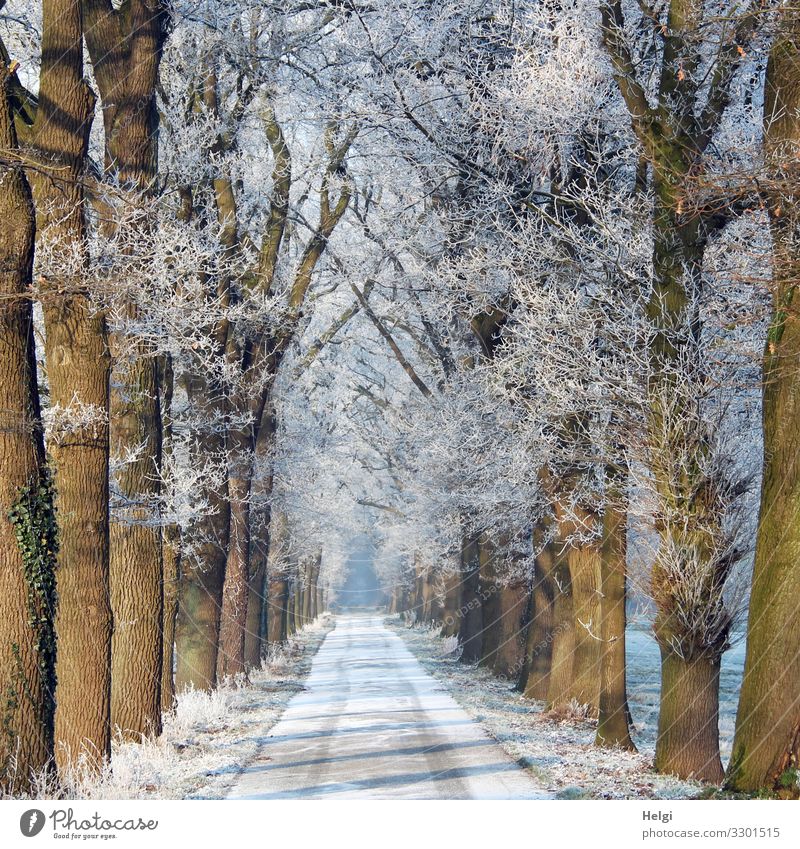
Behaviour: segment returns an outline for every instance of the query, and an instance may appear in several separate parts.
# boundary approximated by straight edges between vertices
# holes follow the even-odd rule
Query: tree
[[[626,627],[627,527],[627,511],[623,493],[617,488],[606,501],[603,520],[604,524],[600,569],[600,636],[601,641],[600,680],[596,743],[601,746],[613,747],[618,746],[630,750],[636,750],[630,735],[626,680],[626,655],[625,632]],[[612,487],[616,482],[612,479],[606,483]]]
[[[83,179],[95,98],[83,75],[83,29],[79,0],[44,0],[43,9],[42,57],[37,105],[33,124],[23,137],[35,165],[28,170],[37,216],[37,252],[46,336],[45,347],[50,422],[48,447],[53,463],[59,535],[56,630],[58,647],[56,670],[58,684],[55,715],[55,759],[61,770],[80,758],[97,767],[110,752],[110,670],[111,616],[108,585],[109,357],[105,318],[84,285],[88,261]]]
[[[111,334],[111,346],[115,354],[115,370],[111,400],[111,452],[121,465],[113,480],[116,509],[112,511],[110,531],[110,590],[113,615],[111,721],[128,739],[138,739],[144,734],[161,733],[161,692],[163,581],[160,527],[152,521],[152,502],[159,497],[162,440],[157,360],[146,341],[138,342],[124,359],[118,334],[125,333],[124,327]],[[82,10],[88,49],[100,94],[105,134],[105,176],[127,194],[129,203],[137,204],[139,195],[152,191],[157,169],[157,126],[156,89],[165,28],[165,11],[160,1],[133,0],[122,9],[115,9],[109,0],[82,0]],[[123,308],[129,322],[137,318],[134,304]],[[105,226],[116,227],[113,219]]]
[[[725,480],[708,435],[702,408],[704,376],[701,300],[704,256],[711,234],[722,225],[716,208],[709,213],[685,210],[689,177],[708,166],[704,159],[731,99],[733,81],[754,28],[753,8],[729,25],[710,26],[702,2],[670,1],[663,25],[657,15],[650,14],[660,48],[653,65],[658,82],[654,93],[645,89],[626,35],[626,16],[620,1],[602,4],[603,37],[633,129],[651,169],[653,199],[653,285],[646,312],[652,329],[649,343],[648,411],[652,470],[658,502],[656,518],[661,540],[653,571],[652,590],[658,611],[654,629],[662,653],[662,690],[656,762],[659,771],[718,782],[723,774],[718,749],[718,696],[720,657],[727,645],[730,622],[721,593],[736,559],[723,525],[725,502],[736,486]],[[692,583],[694,603],[685,588]]]
[[[52,484],[45,460],[34,345],[31,288],[35,219],[30,189],[20,164],[10,96],[11,75],[15,71],[1,42],[2,65],[0,72],[0,309],[0,525],[0,594],[3,600],[0,621],[0,690],[3,694],[0,740],[0,788],[6,793],[28,793],[31,777],[47,767],[53,753],[53,721],[55,678],[55,566],[57,543]]]
[[[800,481],[796,436],[800,343],[793,303],[798,277],[797,243],[799,227],[797,157],[800,140],[800,18],[794,9],[781,11],[766,73],[764,105],[765,180],[773,246],[772,316],[763,357],[763,410],[764,458],[760,513],[748,621],[746,659],[731,759],[725,785],[738,791],[779,790],[797,795],[800,749],[800,636],[795,620],[800,578],[796,556]]]

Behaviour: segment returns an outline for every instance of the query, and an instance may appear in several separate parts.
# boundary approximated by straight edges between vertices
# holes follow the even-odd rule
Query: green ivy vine
[[[35,632],[35,647],[42,689],[41,722],[48,736],[52,734],[54,708],[56,643],[55,630],[55,613],[57,601],[55,572],[58,549],[58,536],[54,503],[54,486],[49,470],[45,467],[37,480],[20,490],[17,500],[8,514],[22,558],[27,594],[28,625]]]

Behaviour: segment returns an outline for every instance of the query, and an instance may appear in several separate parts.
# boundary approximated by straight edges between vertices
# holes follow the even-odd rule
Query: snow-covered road
[[[380,616],[361,614],[339,614],[335,628],[326,638],[314,660],[305,690],[291,700],[281,720],[272,728],[256,759],[246,767],[228,794],[230,799],[268,799],[291,798],[316,799],[370,798],[445,799],[516,799],[547,798],[548,794],[485,733],[417,662],[400,638],[385,628]]]

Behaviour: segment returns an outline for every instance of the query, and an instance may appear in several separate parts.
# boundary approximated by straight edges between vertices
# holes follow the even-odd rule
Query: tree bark
[[[268,595],[267,604],[267,641],[270,646],[277,645],[285,641],[288,635],[288,620],[289,586],[286,558],[288,551],[288,525],[285,513],[277,509],[272,511],[270,521],[270,542],[267,566]]]
[[[529,592],[525,582],[516,578],[500,589],[499,595],[500,621],[498,644],[492,668],[496,674],[508,679],[514,679],[518,676],[523,662],[524,644],[523,620]]]
[[[98,768],[110,753],[110,671],[111,619],[108,566],[109,357],[105,321],[83,288],[82,273],[70,258],[76,278],[42,281],[46,336],[45,353],[51,406],[66,423],[75,412],[91,411],[91,423],[78,427],[74,422],[55,428],[48,448],[53,461],[59,536],[56,630],[57,638],[57,696],[54,726],[56,763],[60,770],[81,756],[90,767]],[[46,240],[53,254],[87,261],[82,181],[95,100],[83,77],[83,31],[78,0],[43,0],[42,60],[37,113],[31,132],[31,156],[37,164],[30,172],[40,245]]]
[[[264,602],[267,588],[266,583],[267,568],[265,554],[251,552],[251,576],[248,582],[247,616],[246,621],[244,655],[246,669],[257,668],[261,661],[263,642],[266,637],[262,626]]]
[[[479,665],[493,667],[501,639],[501,619],[502,615],[500,597],[501,588],[497,575],[497,560],[498,556],[497,546],[488,533],[483,533],[478,543],[480,568],[479,575],[479,588],[482,617],[482,626],[481,653]]]
[[[254,444],[252,438],[241,439],[231,452],[229,461],[236,467],[229,471],[228,486],[230,505],[230,535],[225,574],[220,627],[217,674],[219,681],[245,672],[244,650],[250,568],[249,562],[250,544],[250,494],[252,478],[252,463],[250,459],[250,450]]]
[[[719,480],[707,473],[709,443],[703,404],[708,392],[703,373],[705,357],[701,311],[704,257],[710,233],[726,220],[722,203],[710,211],[685,208],[694,195],[693,182],[705,176],[705,155],[732,99],[732,83],[762,16],[748,13],[735,20],[726,39],[704,44],[708,12],[700,0],[670,0],[660,62],[657,101],[652,103],[640,78],[625,35],[626,16],[621,0],[607,0],[601,6],[603,38],[634,132],[651,167],[653,198],[653,282],[646,313],[652,330],[648,344],[648,457],[657,498],[656,521],[662,541],[653,570],[653,597],[657,608],[656,635],[663,656],[662,669],[685,684],[713,685],[713,674],[676,674],[681,667],[717,663],[728,638],[722,590],[733,563],[725,537],[723,500],[718,497]],[[671,717],[659,727],[717,727],[716,710],[705,695],[692,692],[661,706]],[[714,777],[717,773],[707,749],[709,729],[698,740],[704,750],[693,760],[685,756],[686,740],[673,733],[657,743],[656,762],[674,769],[686,764]],[[700,58],[709,47],[714,58],[706,72],[698,74]],[[681,711],[705,709],[706,716],[680,716]],[[686,588],[676,576],[700,583]],[[662,699],[672,690],[662,681]]]
[[[252,488],[253,507],[251,513],[250,556],[250,573],[248,584],[247,616],[245,634],[245,666],[249,669],[260,665],[267,634],[268,557],[270,545],[271,498],[273,478],[271,465],[268,473],[255,478]],[[256,455],[263,465],[273,444],[276,425],[275,413],[271,405],[266,404],[256,446]]]
[[[220,488],[204,482],[201,495],[209,505],[209,513],[201,517],[186,530],[187,542],[192,554],[191,559],[184,558],[181,571],[175,644],[176,660],[175,688],[178,693],[188,688],[210,690],[215,686],[219,635],[219,622],[230,525],[230,504],[227,497],[227,483]],[[225,438],[222,426],[225,420],[225,405],[222,391],[210,385],[202,373],[186,375],[186,387],[189,404],[193,406],[198,416],[207,420],[194,434],[195,446],[190,459],[193,464],[202,467],[208,457],[224,457]]]
[[[773,244],[773,314],[763,358],[763,412],[764,458],[760,513],[749,610],[745,668],[739,703],[732,754],[725,785],[739,791],[775,790],[797,797],[800,768],[800,628],[797,621],[797,605],[800,598],[800,428],[800,336],[794,300],[800,275],[796,238],[800,224],[800,195],[796,165],[800,141],[800,18],[796,10],[786,10],[770,54],[766,76],[764,114],[766,159],[774,189],[769,205]]]
[[[163,601],[161,707],[162,713],[171,711],[175,705],[174,666],[174,646],[180,575],[180,556],[181,536],[180,527],[173,522],[164,527],[163,536]],[[172,457],[174,445],[172,406],[174,387],[174,375],[172,359],[170,355],[163,356],[159,365],[160,377],[159,381],[162,391],[162,403],[164,414],[164,458]]]
[[[270,645],[275,645],[285,641],[287,633],[288,582],[285,576],[279,575],[274,577],[268,576],[268,601],[267,624],[267,640]]]
[[[531,591],[532,606],[526,641],[526,654],[527,672],[521,683],[522,694],[527,698],[543,701],[547,700],[554,634],[554,583],[552,573],[554,566],[554,554],[552,546],[548,543],[535,558],[533,587]]]
[[[553,634],[550,671],[548,676],[547,705],[548,710],[560,710],[568,706],[572,697],[574,647],[575,643],[575,624],[570,571],[565,554],[561,553],[555,557],[552,571],[553,587]]]
[[[162,436],[158,362],[149,343],[135,342],[132,357],[123,363],[117,354],[111,400],[111,450],[117,458],[138,456],[122,466],[113,479],[115,507],[111,514],[110,539],[110,590],[113,615],[111,721],[127,740],[161,732],[161,692],[163,653],[163,571],[161,529],[154,523],[155,504],[160,496]],[[105,171],[130,193],[130,202],[135,204],[151,190],[157,166],[157,126],[156,87],[165,31],[164,10],[158,0],[131,0],[124,8],[116,11],[109,0],[82,0],[86,39],[100,93],[105,132]],[[137,309],[132,305],[127,308],[128,318],[136,321]],[[112,337],[112,348],[116,355],[121,341]],[[107,225],[111,231],[117,227],[112,219]]]
[[[0,165],[0,379],[0,692],[4,697],[0,716],[0,792],[15,795],[31,792],[30,776],[45,769],[53,753],[53,724],[55,676],[55,576],[57,537],[53,500],[46,469],[39,401],[30,292],[36,220],[29,186],[20,166]],[[0,69],[0,149],[10,153],[18,148],[8,96],[10,73],[4,65]]]
[[[163,557],[163,604],[162,653],[161,713],[171,711],[175,705],[175,685],[174,672],[175,654],[174,650],[180,579],[180,535],[177,527],[173,526],[165,529]]]
[[[660,772],[717,784],[722,781],[723,773],[719,750],[718,710],[719,692],[720,655],[702,655],[687,661],[672,652],[661,647],[662,686],[655,760],[655,767]]]
[[[574,621],[574,638],[571,695],[579,705],[588,707],[588,715],[596,716],[599,701],[600,657],[601,644],[599,640],[600,622],[600,553],[597,544],[590,543],[583,545],[569,546],[566,556],[569,567]],[[582,526],[587,529],[592,527],[597,518],[584,510],[579,517]]]
[[[601,574],[600,632],[601,640],[599,714],[595,745],[609,747],[619,746],[630,751],[636,751],[630,733],[626,681],[626,587],[627,565],[627,512],[615,503],[615,497],[623,494],[616,490],[607,498],[603,521],[603,539],[600,570]]]
[[[481,658],[482,624],[483,618],[479,593],[480,589],[480,561],[477,537],[464,538],[462,550],[462,566],[463,574],[461,615],[459,629],[459,637],[462,647],[460,661],[464,663],[477,663]]]
[[[298,572],[295,582],[292,602],[293,622],[293,634],[301,631],[304,626],[302,600],[302,579],[299,573],[299,569],[297,566]]]
[[[445,600],[443,614],[442,636],[457,636],[459,629],[459,615],[461,603],[461,573],[460,569],[447,574],[445,578]],[[392,597],[394,606],[396,603],[397,588]],[[456,565],[460,568],[460,560]]]

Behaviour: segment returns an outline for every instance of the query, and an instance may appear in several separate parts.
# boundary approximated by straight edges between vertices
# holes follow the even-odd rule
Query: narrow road
[[[470,718],[413,657],[401,639],[385,627],[380,616],[361,614],[339,614],[334,630],[329,633],[315,657],[305,689],[291,700],[281,720],[271,729],[258,756],[243,771],[228,794],[230,799],[344,799],[348,798],[465,799],[544,799],[548,795]]]

